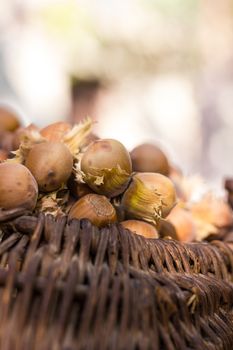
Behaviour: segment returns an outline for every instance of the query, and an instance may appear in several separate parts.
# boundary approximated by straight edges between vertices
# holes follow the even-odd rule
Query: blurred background
[[[233,175],[233,0],[95,0],[9,0],[0,3],[0,103],[13,106],[19,113],[25,125],[32,122],[42,127],[54,121],[63,120],[79,121],[89,114],[96,121],[95,130],[100,137],[117,138],[130,150],[139,143],[150,141],[157,143],[166,151],[170,159],[183,170],[185,174],[199,174],[205,178],[208,184],[221,189],[223,177]]]

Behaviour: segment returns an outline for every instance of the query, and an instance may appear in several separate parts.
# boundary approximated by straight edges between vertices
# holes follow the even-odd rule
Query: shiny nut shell
[[[36,204],[38,193],[38,187],[36,181],[29,170],[23,165],[15,163],[2,163],[0,166],[0,207],[6,209],[11,209],[19,207],[25,208],[30,210],[34,209]]]
[[[96,194],[87,194],[76,202],[72,207],[69,214],[69,218],[85,219],[89,219],[93,224],[99,227],[102,227],[108,224],[116,222],[117,218],[115,209],[114,208],[108,199],[104,196]]]
[[[38,144],[33,147],[27,156],[25,164],[30,171],[31,171],[37,182],[40,190],[43,192],[48,192],[53,191],[59,188],[62,184],[66,182],[71,174],[72,170],[73,162],[73,158],[70,152],[66,146],[62,143],[48,142]]]

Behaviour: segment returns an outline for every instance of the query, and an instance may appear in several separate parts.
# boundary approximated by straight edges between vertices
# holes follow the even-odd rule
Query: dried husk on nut
[[[85,142],[87,137],[91,131],[91,129],[93,124],[92,119],[88,118],[76,125],[61,138],[60,142],[65,144],[68,148],[72,154],[73,158],[77,157],[80,151],[80,149]],[[48,140],[40,134],[39,130],[28,130],[22,137],[20,146],[18,150],[12,153],[16,156],[12,159],[8,160],[10,162],[14,162],[24,164],[25,161],[30,151],[34,145],[41,143],[47,142]]]
[[[108,197],[113,197],[117,196],[124,191],[127,187],[130,180],[130,174],[120,168],[120,166],[109,169],[105,168],[101,169],[91,168],[92,174],[84,174],[83,172],[79,172],[79,176],[81,174],[82,178],[96,193],[105,195]]]
[[[62,141],[63,141],[70,151],[74,158],[80,153],[80,150],[85,143],[86,145],[86,140],[89,135],[91,132],[93,124],[93,121],[88,117],[83,121],[76,125],[74,125],[72,129],[65,134]]]
[[[128,218],[140,219],[157,225],[161,217],[166,217],[170,211],[176,203],[176,198],[175,189],[171,181],[166,177],[160,174],[154,173],[138,173],[133,176],[132,181],[122,197],[122,206],[125,211]]]
[[[46,139],[42,137],[39,131],[37,130],[31,130],[29,129],[23,134],[21,138],[21,142],[18,150],[11,152],[16,156],[13,158],[8,160],[8,162],[13,163],[19,163],[24,164],[25,161],[30,151],[36,144],[40,144],[41,143],[46,142]]]
[[[122,143],[113,139],[103,139],[92,142],[83,154],[80,163],[80,167],[81,171],[79,171],[79,164],[77,168],[77,179],[81,177],[82,180],[87,183],[89,187],[93,189],[96,193],[104,195],[108,197],[114,197],[122,193],[126,188],[130,180],[132,169],[131,159],[129,153]]]
[[[14,133],[13,142],[13,148],[12,150],[14,151],[19,149],[21,143],[25,136],[30,138],[30,134],[33,130],[34,131],[38,132],[39,130],[39,129],[36,125],[32,124],[30,124],[26,127],[21,127],[17,129]]]
[[[205,238],[210,234],[217,234],[220,228],[231,227],[233,223],[233,213],[229,205],[225,202],[223,198],[217,198],[213,193],[209,192],[202,197],[198,202],[191,204],[190,211],[197,228],[197,235],[196,239],[201,240]]]
[[[65,187],[67,186],[62,186],[61,188],[56,191],[51,192],[47,194],[42,194],[42,193],[39,195],[35,211],[38,212],[42,212],[46,214],[50,214],[54,216],[59,216],[64,215],[68,212],[69,194],[69,190]]]

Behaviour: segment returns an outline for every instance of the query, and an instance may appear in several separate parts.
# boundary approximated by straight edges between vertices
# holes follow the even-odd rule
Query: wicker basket
[[[148,239],[132,234],[117,224],[101,229],[92,226],[87,220],[66,222],[66,217],[55,219],[51,216],[40,215],[39,217],[27,216],[23,209],[0,213],[1,226],[4,232],[0,248],[0,350],[27,350],[122,349],[180,349],[233,349],[233,249],[230,243],[219,241],[204,243],[183,244],[177,241],[161,239]]]

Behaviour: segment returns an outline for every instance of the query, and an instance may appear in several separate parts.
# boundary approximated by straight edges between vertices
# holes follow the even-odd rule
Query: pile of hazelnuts
[[[0,130],[1,134],[0,153],[0,209],[7,210],[18,208],[25,208],[35,215],[42,211],[55,215],[67,215],[69,219],[88,219],[95,225],[99,227],[119,223],[133,232],[149,238],[156,238],[165,236],[186,241],[195,240],[195,223],[190,209],[185,206],[187,199],[182,187],[177,179],[182,177],[181,172],[171,165],[162,149],[154,144],[148,143],[140,145],[129,152],[120,141],[113,139],[101,139],[92,133],[90,120],[85,121],[79,125],[72,125],[67,122],[57,122],[40,129],[33,124],[25,128],[20,126],[19,121],[15,115],[9,111],[0,110]],[[228,206],[225,215],[227,223],[232,222],[232,212]]]

